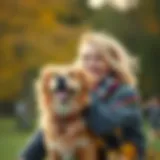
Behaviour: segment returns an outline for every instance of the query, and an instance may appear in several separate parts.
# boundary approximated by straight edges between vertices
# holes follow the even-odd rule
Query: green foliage
[[[16,123],[15,119],[1,119],[0,122],[0,129],[1,127],[0,136],[0,159],[3,160],[11,160],[18,159],[18,157],[20,153],[21,150],[22,152],[22,146],[23,146],[27,143],[28,137],[32,134],[29,132],[21,132],[17,130],[16,129]]]
[[[91,9],[88,8],[86,4],[86,0],[69,0],[67,4],[66,2],[66,6],[69,8],[67,9],[62,12],[57,13],[57,20],[62,23],[64,24],[71,25],[80,25],[80,24],[85,22],[87,19],[89,15],[91,15],[92,12]]]
[[[130,11],[126,13],[119,12],[114,9],[107,6],[97,11],[95,11],[94,15],[91,19],[91,23],[94,29],[105,31],[113,35],[122,41],[129,50],[135,55],[139,57],[141,65],[141,72],[138,78],[140,78],[140,85],[141,91],[144,96],[149,95],[156,94],[156,95],[160,94],[160,69],[159,71],[160,63],[160,49],[159,45],[160,41],[160,30],[159,21],[158,17],[160,17],[156,0],[151,1],[149,0],[143,0],[137,10]]]
[[[142,0],[138,9],[125,13],[120,12],[110,7],[104,7],[96,11],[94,11],[88,8],[85,0],[62,0],[58,1],[46,0],[44,4],[43,1],[29,0],[17,0],[13,2],[8,0],[0,2],[0,80],[1,78],[0,85],[1,90],[0,93],[0,101],[14,100],[22,93],[26,91],[29,86],[31,87],[31,80],[35,77],[29,73],[31,72],[35,72],[43,65],[47,63],[64,63],[72,61],[74,59],[76,51],[76,44],[81,33],[85,30],[91,27],[92,28],[108,32],[112,34],[123,42],[132,53],[139,57],[140,57],[141,63],[140,85],[143,95],[159,94],[160,90],[160,76],[159,65],[160,58],[159,54],[160,50],[159,46],[160,38],[160,29],[159,22],[160,18],[159,5],[159,0]]]
[[[3,160],[14,160],[18,159],[18,156],[20,153],[24,148],[27,143],[30,136],[33,136],[33,131],[29,132],[20,131],[16,130],[16,122],[14,118],[3,118],[5,119],[0,119],[0,129],[1,127],[0,134],[0,159]],[[152,152],[155,156],[154,158],[156,158],[156,154],[154,153],[157,153],[157,159],[154,160],[158,160],[159,156],[160,145],[160,141],[158,140],[149,146],[148,146]],[[145,125],[145,132],[148,136],[148,132],[149,126],[147,125]]]
[[[69,17],[74,14],[77,22],[84,17],[83,10],[77,5],[77,1],[68,0],[54,1],[50,0],[46,0],[44,5],[44,1],[28,0],[17,0],[16,2],[12,2],[9,0],[5,0],[7,1],[0,2],[0,64],[0,89],[0,100],[2,101],[15,100],[19,96],[28,90],[29,84],[31,88],[31,80],[34,77],[28,73],[31,71],[37,71],[38,68],[47,63],[62,63],[71,61],[75,55],[76,47],[75,47],[78,37],[85,27],[79,24],[79,26],[70,26],[61,23],[58,18],[59,14]]]

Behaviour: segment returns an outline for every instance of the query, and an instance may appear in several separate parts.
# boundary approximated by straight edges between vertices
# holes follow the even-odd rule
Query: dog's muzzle
[[[56,78],[56,89],[57,93],[59,91],[64,91],[68,90],[67,81],[65,77],[60,76]]]

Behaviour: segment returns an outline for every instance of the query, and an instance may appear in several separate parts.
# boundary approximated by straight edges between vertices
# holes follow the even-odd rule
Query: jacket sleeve
[[[29,143],[20,156],[20,159],[25,160],[43,160],[45,156],[45,152],[46,152],[44,148],[43,137],[43,133],[40,131],[38,131],[31,139]]]
[[[100,135],[106,134],[112,132],[114,129],[119,128],[126,126],[130,126],[137,127],[141,126],[141,115],[139,107],[138,98],[136,91],[130,87],[126,86],[122,86],[114,94],[110,99],[103,102],[98,102],[95,106],[91,107],[91,110],[86,120],[89,128],[95,133],[95,134]]]

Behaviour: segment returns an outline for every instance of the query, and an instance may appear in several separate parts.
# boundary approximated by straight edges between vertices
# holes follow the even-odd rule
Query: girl
[[[70,134],[67,136],[72,136],[85,125],[96,135],[101,138],[106,145],[105,146],[106,148],[113,149],[119,148],[123,142],[128,142],[134,145],[138,154],[136,160],[144,160],[144,155],[145,145],[143,135],[141,131],[142,126],[141,121],[141,115],[140,111],[139,106],[138,94],[136,90],[136,74],[137,64],[134,58],[130,56],[124,48],[113,38],[109,36],[102,33],[90,32],[82,36],[80,43],[79,52],[77,60],[75,64],[81,67],[87,71],[93,77],[95,81],[93,89],[91,95],[91,106],[88,110],[84,115],[85,122],[83,123],[80,122],[71,128],[67,128]],[[45,151],[43,141],[43,133],[39,132],[33,139],[22,155],[23,160],[42,160],[45,155]],[[98,159],[102,160],[102,157]]]

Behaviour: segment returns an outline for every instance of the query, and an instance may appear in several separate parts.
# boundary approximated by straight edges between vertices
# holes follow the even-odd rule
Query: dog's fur
[[[71,139],[65,138],[66,127],[67,127],[76,121],[81,119],[81,112],[84,108],[89,102],[89,81],[83,70],[78,69],[71,66],[55,66],[51,65],[43,68],[40,74],[40,76],[36,82],[36,91],[38,104],[40,111],[40,120],[41,128],[43,129],[44,133],[46,148],[48,152],[48,158],[51,160],[58,160],[68,156],[74,152],[76,152],[80,160],[92,160],[96,159],[95,150],[95,146],[93,142],[92,144],[92,139],[87,130],[85,129],[80,133],[76,135]],[[66,111],[63,115],[59,115],[61,111],[58,111],[61,106],[61,102],[54,91],[51,92],[51,89],[55,89],[57,81],[56,80],[57,76],[63,77],[68,82],[67,87],[75,90],[76,94],[70,97],[70,103],[66,101],[68,107],[70,111]],[[71,113],[68,113],[77,106],[76,113],[73,112],[72,118],[68,123],[66,117]],[[66,108],[62,108],[62,110]],[[82,141],[84,142],[82,145]]]
[[[41,127],[44,132],[44,138],[46,146],[46,150],[48,151],[48,156],[50,160],[58,160],[68,156],[74,152],[76,152],[79,159],[82,160],[96,160],[97,158],[96,153],[96,149],[100,146],[96,144],[98,138],[94,137],[88,133],[87,129],[84,129],[80,134],[76,135],[71,139],[65,139],[65,128],[73,123],[77,120],[81,120],[81,112],[89,102],[89,86],[91,82],[89,77],[83,71],[72,66],[56,66],[50,65],[43,68],[41,72],[40,76],[36,82],[36,92],[38,104],[40,111],[40,121]],[[71,99],[74,103],[66,107],[70,107],[71,111],[77,106],[77,110],[78,112],[73,115],[74,118],[70,122],[64,121],[64,126],[61,127],[61,123],[59,119],[57,120],[56,116],[57,112],[56,110],[59,106],[59,102],[57,102],[57,98],[54,94],[50,92],[51,85],[49,85],[51,81],[55,82],[56,76],[62,76],[68,80],[68,85],[73,88],[80,89],[74,97],[71,97]],[[107,156],[109,160],[135,160],[136,154],[136,149],[133,144],[127,143],[123,144],[117,152],[116,150],[110,151],[108,150]],[[87,144],[81,144],[81,147],[76,144],[82,141]],[[56,86],[53,82],[52,87]],[[104,144],[103,140],[100,144]],[[62,127],[63,131],[60,131]],[[65,125],[66,122],[66,126]]]

